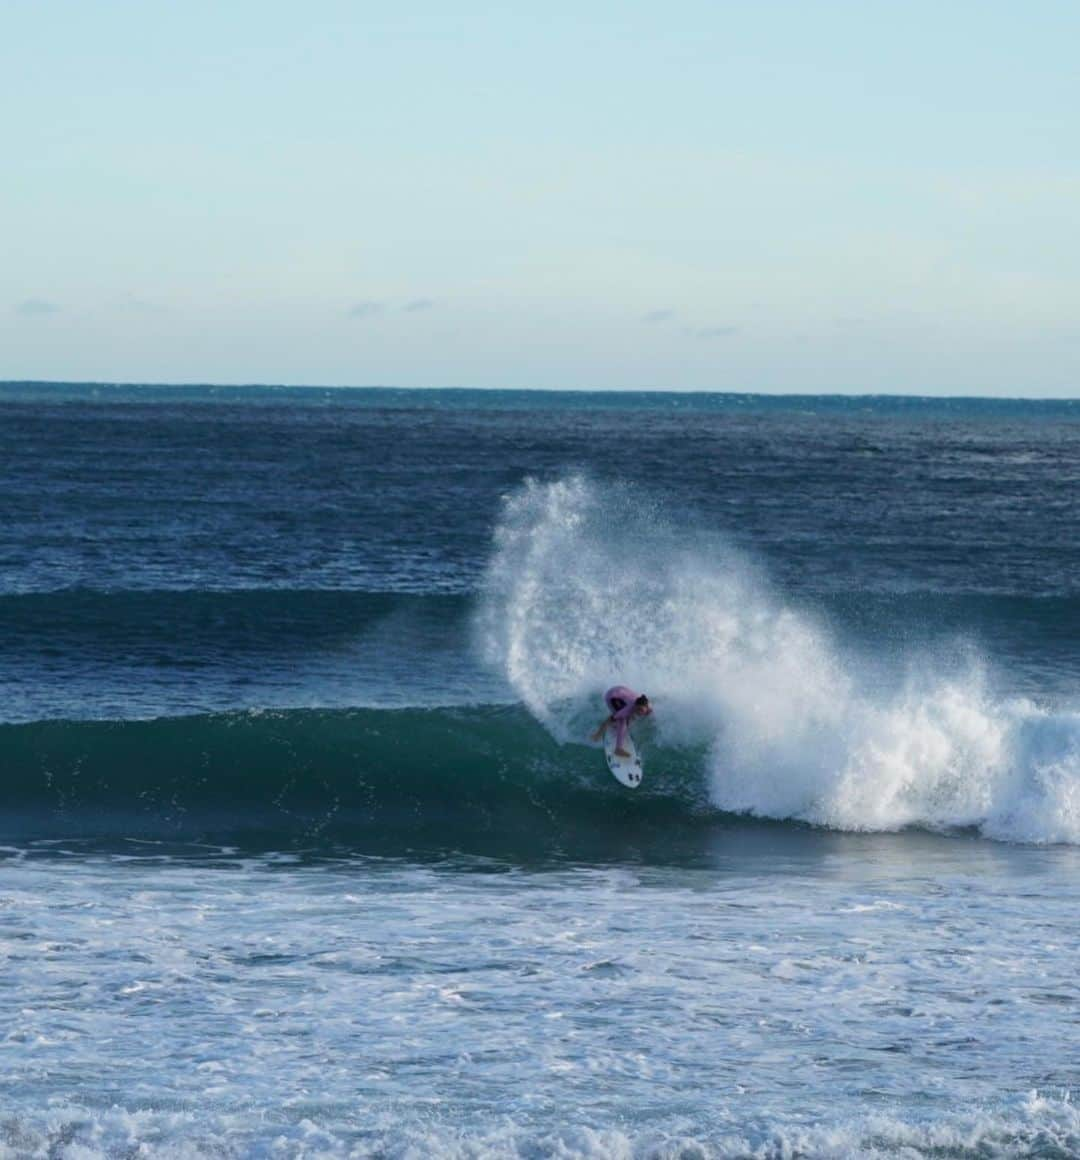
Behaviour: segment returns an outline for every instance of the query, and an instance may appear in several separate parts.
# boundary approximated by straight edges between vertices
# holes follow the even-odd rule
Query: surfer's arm
[[[612,713],[602,721],[600,725],[590,738],[594,741],[601,741],[609,725],[615,725],[617,730],[617,748],[621,749],[623,744],[628,724],[637,711],[635,704],[631,702]]]
[[[598,742],[602,740],[608,726],[611,722],[612,718],[609,716],[603,720],[595,731],[591,734],[590,739],[594,742]]]
[[[616,751],[622,750],[629,722],[635,713],[635,705],[631,702],[620,709],[610,714],[602,723],[593,736],[593,740],[599,741],[603,736],[608,726],[612,725],[616,726]]]

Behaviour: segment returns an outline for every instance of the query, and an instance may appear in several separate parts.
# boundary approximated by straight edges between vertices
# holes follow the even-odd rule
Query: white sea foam
[[[499,666],[533,714],[562,742],[580,741],[600,706],[598,693],[617,681],[648,692],[655,704],[658,736],[666,745],[706,744],[710,796],[719,808],[852,830],[890,830],[907,826],[978,827],[986,836],[1015,841],[1080,843],[1080,714],[994,694],[984,663],[968,648],[892,659],[867,658],[841,646],[827,626],[783,599],[753,562],[721,538],[634,492],[576,477],[549,483],[530,482],[506,500],[488,573],[480,628],[487,657]]]
[[[1032,1155],[1072,1156],[1080,1145],[1080,1115],[1067,1096],[1057,1099],[1032,1092],[994,1107],[959,1110],[945,1118],[916,1121],[881,1112],[831,1124],[800,1125],[782,1119],[749,1125],[729,1121],[722,1111],[713,1110],[705,1117],[716,1122],[710,1131],[688,1123],[685,1131],[570,1126],[545,1130],[530,1129],[507,1118],[501,1124],[474,1131],[373,1111],[364,1133],[333,1131],[308,1120],[277,1125],[238,1113],[226,1114],[129,1110],[116,1106],[104,1112],[61,1102],[44,1117],[10,1118],[0,1125],[0,1160],[52,1155],[70,1160],[105,1160],[120,1155],[135,1155],[162,1160],[195,1160],[204,1156],[237,1157],[257,1155],[314,1159],[375,1157],[416,1160],[698,1160],[729,1158],[781,1160],[796,1156],[841,1160],[854,1156],[879,1158],[936,1156],[969,1157]]]
[[[823,833],[786,841],[769,827],[765,851],[725,847],[714,865],[533,863],[483,874],[452,859],[421,866],[402,858],[298,863],[267,859],[121,862],[71,851],[0,863],[1,1050],[8,1062],[0,1123],[0,1158],[380,1157],[506,1160],[644,1160],[715,1157],[1080,1155],[1080,1120],[1067,1092],[1075,1077],[1077,986],[1072,934],[1080,890],[1077,849],[1036,850],[912,835],[899,840],[837,841]]]

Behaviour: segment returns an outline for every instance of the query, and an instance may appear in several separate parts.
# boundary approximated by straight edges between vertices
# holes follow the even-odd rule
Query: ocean
[[[331,1157],[700,1160],[707,1157],[1080,1157],[1080,401],[0,383],[0,1157]],[[646,768],[639,790],[622,789],[587,739],[615,682],[647,692],[656,712],[633,728]]]

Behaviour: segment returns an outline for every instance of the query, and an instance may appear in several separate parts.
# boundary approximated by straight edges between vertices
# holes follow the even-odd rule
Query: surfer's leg
[[[630,753],[624,748],[624,743],[628,728],[628,721],[624,718],[616,718],[616,739],[615,754],[620,757],[629,757]]]

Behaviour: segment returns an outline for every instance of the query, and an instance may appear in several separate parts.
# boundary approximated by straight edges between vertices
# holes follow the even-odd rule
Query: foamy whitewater
[[[1080,1157],[1080,922],[1080,414],[1070,402],[303,390],[0,383],[0,775],[0,1159],[374,1157],[407,1160],[703,1160],[710,1157]],[[616,681],[648,692],[657,712],[633,728],[646,765],[640,789],[622,789],[587,740]]]
[[[528,480],[520,493],[508,498],[487,580],[482,629],[488,656],[503,668],[522,701],[561,743],[581,741],[599,694],[616,672],[635,689],[646,689],[657,708],[657,742],[674,747],[706,745],[709,799],[719,809],[780,819],[798,819],[843,830],[975,827],[989,837],[1028,842],[1080,842],[1080,712],[1042,708],[1030,699],[994,695],[984,660],[966,647],[947,657],[925,648],[890,658],[869,658],[839,647],[824,624],[786,604],[752,562],[706,529],[679,524],[654,499],[623,486],[598,486],[578,477],[546,484]]]

